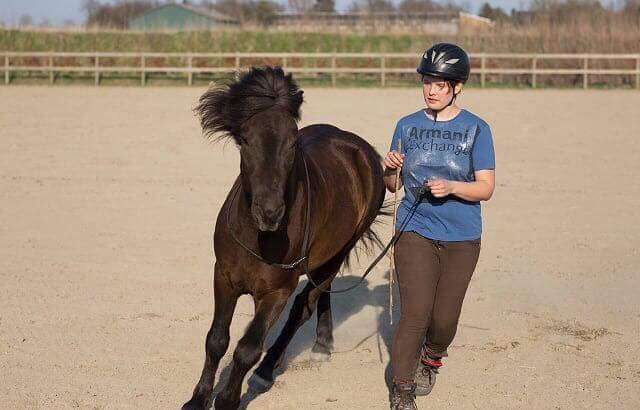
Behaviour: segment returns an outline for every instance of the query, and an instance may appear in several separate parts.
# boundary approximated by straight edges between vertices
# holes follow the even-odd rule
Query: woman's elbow
[[[483,201],[487,201],[491,199],[493,195],[494,191],[494,186],[490,185],[489,185],[485,191],[483,196],[481,200]]]

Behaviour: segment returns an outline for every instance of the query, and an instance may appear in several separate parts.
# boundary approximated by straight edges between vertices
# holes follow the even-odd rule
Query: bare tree
[[[83,4],[83,8],[87,14],[87,26],[93,26],[108,27],[124,29],[128,27],[129,20],[151,9],[157,5],[157,1],[147,0],[121,0],[113,4],[102,4],[96,0],[86,0]]]
[[[392,12],[396,10],[392,2],[388,0],[367,0],[367,8],[370,13],[385,12]]]
[[[319,12],[335,12],[335,1],[333,0],[317,0],[313,6],[313,10]]]
[[[623,12],[628,13],[640,15],[640,0],[625,0],[624,6],[623,8]]]
[[[288,0],[288,3],[289,9],[297,13],[305,13],[313,8],[314,2],[314,0]]]
[[[443,6],[437,3],[432,0],[402,0],[399,6],[399,10],[403,13],[427,13],[435,11],[439,11],[443,10]]]
[[[483,17],[488,18],[494,21],[508,21],[510,18],[508,14],[500,7],[493,7],[488,3],[484,3],[481,7],[479,12],[479,16]]]
[[[19,18],[18,25],[23,27],[28,26],[32,26],[33,24],[33,19],[30,15],[26,14],[24,15],[23,15]]]
[[[365,5],[360,1],[362,0],[352,0],[352,1],[348,7],[347,10],[352,13],[357,12],[364,12],[366,9],[366,5]]]

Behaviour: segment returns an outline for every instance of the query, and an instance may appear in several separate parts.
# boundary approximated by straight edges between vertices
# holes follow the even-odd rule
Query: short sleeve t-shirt
[[[467,201],[452,195],[442,198],[436,198],[430,194],[420,196],[419,190],[423,185],[425,180],[441,178],[448,180],[470,182],[475,180],[474,172],[480,170],[495,169],[495,156],[491,131],[487,123],[469,111],[463,110],[454,118],[444,121],[435,121],[427,116],[423,109],[400,119],[394,132],[390,150],[397,150],[400,139],[402,151],[405,155],[402,171],[402,180],[406,192],[398,210],[396,230],[400,228],[416,200],[420,201],[404,227],[403,231],[413,231],[429,239],[447,241],[458,241],[479,239],[482,232],[481,206],[479,201]]]

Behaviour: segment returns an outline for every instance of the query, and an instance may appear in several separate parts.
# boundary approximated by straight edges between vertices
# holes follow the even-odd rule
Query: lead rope
[[[390,325],[393,325],[393,289],[394,275],[396,271],[395,262],[395,247],[391,249],[388,288],[389,318]],[[394,237],[397,218],[397,208],[398,194],[400,179],[401,168],[396,168],[395,183],[393,210],[392,236]],[[402,141],[400,137],[398,140],[398,151],[402,156]]]

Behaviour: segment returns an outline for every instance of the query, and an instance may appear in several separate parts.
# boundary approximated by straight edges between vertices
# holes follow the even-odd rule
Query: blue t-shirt
[[[400,228],[416,199],[420,197],[418,189],[423,186],[424,180],[440,178],[449,180],[469,182],[475,180],[474,172],[480,170],[495,169],[495,157],[491,131],[487,123],[469,111],[463,110],[453,119],[444,121],[435,121],[427,116],[423,109],[400,119],[396,126],[390,149],[397,152],[399,138],[402,142],[402,151],[405,155],[402,170],[402,180],[405,190],[405,195],[398,209],[396,230]],[[480,201],[467,201],[452,195],[442,198],[436,198],[427,192],[402,230],[415,232],[429,239],[447,241],[460,241],[481,238],[482,228]]]

